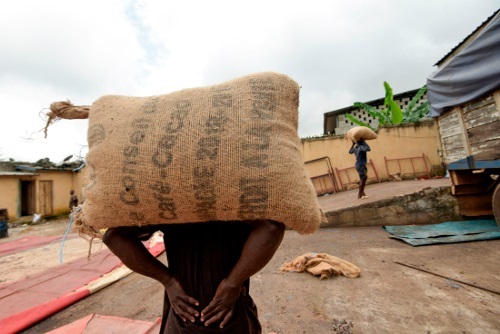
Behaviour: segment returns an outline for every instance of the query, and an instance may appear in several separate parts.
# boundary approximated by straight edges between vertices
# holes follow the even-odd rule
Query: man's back
[[[250,225],[243,222],[214,222],[212,223],[163,225],[161,229],[164,234],[165,246],[169,269],[179,278],[186,293],[199,301],[198,311],[203,310],[212,300],[221,281],[227,277],[238,260],[245,242],[250,231]],[[184,322],[172,311],[163,315],[163,324],[166,329],[165,333],[260,333],[261,327],[257,317],[257,309],[249,294],[249,280],[245,280],[243,292],[236,304],[233,316],[224,329],[220,329],[217,324],[206,327],[198,317],[194,323]]]

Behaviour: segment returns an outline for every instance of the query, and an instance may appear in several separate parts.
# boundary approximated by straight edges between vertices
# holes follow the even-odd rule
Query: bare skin
[[[143,275],[154,279],[158,281],[164,286],[170,301],[170,305],[176,314],[180,316],[184,322],[188,320],[194,322],[198,312],[194,307],[199,305],[199,302],[185,293],[179,280],[169,271],[168,267],[156,259],[146,248],[142,242],[138,233],[138,229],[132,228],[111,228],[106,231],[103,237],[103,241],[108,247],[127,267],[136,272]]]
[[[364,190],[366,183],[367,178],[362,178],[360,179],[358,195],[358,199],[360,199],[364,196],[366,196]]]
[[[207,326],[218,322],[220,329],[224,327],[232,317],[234,305],[241,293],[247,293],[241,289],[243,282],[260,270],[268,263],[280,245],[284,235],[285,228],[283,224],[270,221],[253,221],[252,229],[243,247],[240,258],[228,276],[221,282],[212,300],[206,308],[201,311],[201,321]],[[141,241],[137,229],[125,227],[107,229],[103,241],[114,254],[131,270],[159,281],[165,287],[171,307],[176,314],[184,321],[195,322],[196,317],[200,316],[196,308],[200,304],[197,300],[185,293],[181,283],[167,267],[153,256],[149,252]]]

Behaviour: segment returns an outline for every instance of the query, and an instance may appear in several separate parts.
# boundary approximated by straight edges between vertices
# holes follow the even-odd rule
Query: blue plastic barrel
[[[0,209],[0,238],[3,238],[8,237],[8,210],[6,209]]]

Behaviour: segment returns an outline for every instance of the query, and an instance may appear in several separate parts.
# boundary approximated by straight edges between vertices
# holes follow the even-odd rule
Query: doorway
[[[26,216],[34,214],[36,209],[35,192],[35,181],[21,181],[21,216]]]
[[[39,193],[40,193],[39,197],[40,205],[39,207],[40,211],[39,213],[43,216],[49,216],[53,215],[53,181],[39,181]]]

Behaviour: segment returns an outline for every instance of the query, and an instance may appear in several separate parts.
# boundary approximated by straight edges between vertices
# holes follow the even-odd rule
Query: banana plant
[[[402,123],[409,123],[421,121],[419,120],[424,117],[429,113],[430,105],[428,101],[426,101],[416,108],[417,103],[421,98],[427,91],[427,87],[425,84],[416,94],[412,99],[405,110],[403,116]]]
[[[394,101],[393,96],[393,91],[391,87],[388,83],[384,81],[384,86],[386,93],[385,97],[386,115],[390,115],[391,121],[390,125],[391,124],[398,124],[402,122],[403,117],[403,113],[401,109],[398,104]]]
[[[374,107],[362,102],[355,102],[353,107],[366,110],[369,115],[379,120],[379,126],[395,124],[417,122],[428,114],[429,110],[429,104],[427,101],[418,107],[415,107],[420,98],[426,93],[427,89],[425,85],[418,91],[404,111],[400,107],[396,101],[394,101],[392,87],[386,82],[384,82],[385,94],[384,104],[385,108],[378,110]],[[374,130],[369,124],[358,119],[352,115],[346,113],[346,117],[352,122],[357,125],[369,127]]]
[[[374,107],[364,103],[358,102],[357,102],[353,104],[357,108],[366,110],[369,115],[379,120],[379,125],[391,124],[390,123],[390,118],[383,110],[381,111],[378,110]],[[373,130],[376,130],[367,123],[362,121],[349,114],[346,114],[346,116],[349,120],[355,124],[368,127]]]

